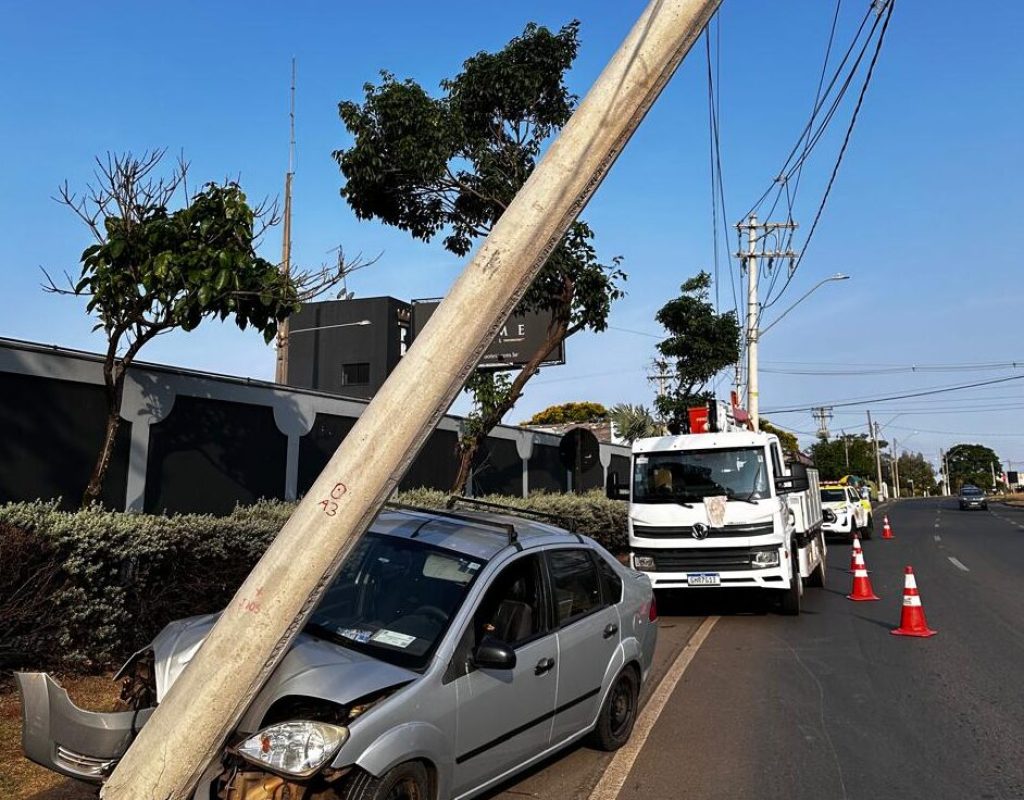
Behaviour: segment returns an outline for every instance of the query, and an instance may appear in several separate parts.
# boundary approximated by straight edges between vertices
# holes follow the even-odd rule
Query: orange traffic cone
[[[855,572],[857,567],[857,555],[862,553],[861,543],[858,536],[854,533],[851,555],[851,559],[849,571],[851,574]]]
[[[881,599],[874,594],[870,581],[862,552],[855,553],[855,561],[856,565],[853,578],[852,593],[846,596],[849,600],[858,601],[873,601]]]
[[[882,536],[881,538],[886,539],[893,539],[895,538],[893,533],[887,516],[884,516],[884,522]]]
[[[935,635],[937,631],[928,629],[912,566],[905,566],[905,583],[901,619],[899,627],[890,631],[894,635],[921,637],[929,637]]]

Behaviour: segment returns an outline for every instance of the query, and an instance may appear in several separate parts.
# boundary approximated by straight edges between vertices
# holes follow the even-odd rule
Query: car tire
[[[783,615],[790,616],[798,616],[801,611],[803,588],[803,582],[799,573],[799,561],[795,545],[792,541],[789,546],[790,551],[792,580],[790,587],[780,593],[780,610]]]
[[[639,685],[639,675],[634,667],[628,666],[618,674],[609,691],[600,711],[596,725],[589,738],[589,744],[596,749],[609,752],[617,750],[627,743],[631,735],[638,711]]]
[[[348,779],[338,794],[339,800],[431,800],[430,782],[426,767],[419,761],[410,761],[396,766],[380,777],[376,777],[365,771],[358,770]]]
[[[821,559],[819,563],[811,573],[807,580],[807,586],[815,588],[825,588],[826,584],[826,572],[827,568],[824,535],[819,533],[818,544],[821,554]]]

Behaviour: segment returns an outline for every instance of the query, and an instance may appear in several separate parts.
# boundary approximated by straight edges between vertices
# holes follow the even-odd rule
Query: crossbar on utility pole
[[[185,671],[176,679],[102,789],[103,800],[185,800],[223,747],[225,740],[288,649],[343,561],[381,508],[498,331],[585,205],[718,6],[720,0],[652,0],[571,118],[403,358],[355,424],[321,474],[226,609]]]
[[[737,251],[736,257],[746,264],[747,278],[746,346],[747,366],[747,409],[754,432],[759,430],[759,390],[758,359],[759,323],[760,307],[758,295],[759,258],[780,258],[789,259],[791,263],[798,255],[793,251],[757,251],[760,230],[766,234],[774,230],[787,229],[794,229],[799,226],[794,222],[775,223],[771,222],[759,223],[756,214],[751,213],[747,221],[738,223],[735,226],[740,233],[747,231],[747,251]]]

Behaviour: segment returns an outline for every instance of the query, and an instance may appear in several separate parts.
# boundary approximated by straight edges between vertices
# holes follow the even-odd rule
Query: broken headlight
[[[349,728],[324,722],[314,721],[290,721],[271,725],[242,742],[235,750],[238,754],[252,763],[276,772],[298,777],[308,777],[325,765],[334,756],[349,737]]]

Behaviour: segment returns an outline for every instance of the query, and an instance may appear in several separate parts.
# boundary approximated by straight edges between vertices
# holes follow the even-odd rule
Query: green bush
[[[0,506],[0,622],[0,669],[52,667],[87,669],[117,664],[152,638],[167,623],[178,618],[215,611],[225,606],[294,508],[293,504],[271,501],[237,509],[229,516],[191,515],[159,516],[105,511],[97,508],[76,512],[60,511],[55,503],[35,502]],[[574,522],[577,532],[593,537],[614,552],[626,549],[626,505],[595,492],[583,496],[538,494],[528,498],[488,497],[481,499],[554,514]],[[443,492],[417,490],[397,495],[396,502],[427,508],[443,508],[448,496]]]

